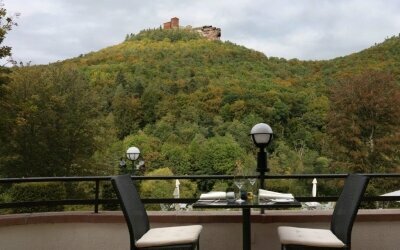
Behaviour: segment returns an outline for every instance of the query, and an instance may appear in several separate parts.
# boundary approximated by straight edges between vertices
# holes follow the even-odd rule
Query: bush
[[[141,190],[140,194],[142,198],[173,198],[173,195],[175,187],[175,180],[146,180],[141,183],[140,191]],[[180,198],[193,198],[196,192],[196,184],[190,181],[186,180],[180,180]],[[166,168],[161,168],[153,171],[146,174],[146,176],[173,176],[172,172],[169,168],[165,167]],[[146,205],[146,209],[151,210],[160,210],[161,207],[170,208],[171,206],[170,204],[166,205],[161,204],[161,206],[154,204]]]
[[[113,187],[111,184],[112,183],[106,183],[102,185],[101,198],[104,199],[117,199],[117,197]],[[111,204],[103,204],[102,206],[103,210],[107,210],[111,211],[120,209],[118,204],[113,204],[109,203]]]
[[[146,39],[154,41],[171,41],[169,42],[185,41],[201,39],[203,37],[197,32],[193,31],[189,29],[172,29],[168,30],[162,29],[147,29],[149,30],[144,30],[140,31],[137,35],[128,36],[126,40],[128,40],[141,41]]]
[[[37,201],[44,201],[61,200],[66,199],[66,191],[64,185],[57,183],[21,183],[17,184],[14,184],[9,191],[9,196],[12,202]],[[44,206],[23,207],[17,208],[13,208],[13,213],[29,213],[36,212],[59,211],[64,211],[64,205],[46,205]]]

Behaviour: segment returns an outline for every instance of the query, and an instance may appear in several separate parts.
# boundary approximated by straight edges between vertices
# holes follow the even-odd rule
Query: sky
[[[280,57],[288,59],[313,60],[324,60],[346,55],[363,50],[383,41],[387,38],[400,33],[400,1],[396,0],[236,0],[151,0],[147,1],[127,0],[2,0],[9,14],[21,13],[17,20],[18,26],[8,33],[3,44],[11,46],[14,60],[34,64],[45,64],[74,57],[121,43],[127,34],[135,33],[148,28],[157,28],[172,17],[178,17],[182,26],[190,25],[194,27],[209,25],[221,28],[222,32],[221,41],[229,41],[262,52],[267,56]]]

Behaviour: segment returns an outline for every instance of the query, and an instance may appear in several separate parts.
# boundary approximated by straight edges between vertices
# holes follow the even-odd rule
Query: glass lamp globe
[[[136,147],[129,147],[126,152],[126,155],[128,159],[132,161],[137,160],[140,154],[140,150]]]
[[[259,147],[266,147],[271,141],[273,137],[273,132],[271,128],[268,124],[264,123],[259,123],[252,127],[250,134],[255,145]]]

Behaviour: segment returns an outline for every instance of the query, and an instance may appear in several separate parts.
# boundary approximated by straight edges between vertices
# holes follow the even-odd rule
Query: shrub
[[[201,39],[203,37],[197,32],[193,31],[189,29],[172,29],[168,30],[160,29],[149,29],[147,30],[143,30],[141,31],[136,35],[129,36],[126,40],[128,40],[141,41],[146,39],[154,41],[168,41],[170,42],[185,41]]]
[[[57,183],[20,183],[18,184],[14,184],[9,191],[9,197],[11,200],[11,202],[38,201],[45,201],[62,200],[66,198],[66,191],[64,185]],[[31,206],[17,208],[13,208],[13,213],[27,213],[36,212],[59,211],[64,211],[64,205],[45,205],[43,206]]]
[[[117,197],[113,187],[111,184],[112,183],[105,183],[104,185],[103,183],[101,194],[102,199],[117,199]],[[109,204],[103,204],[102,206],[103,210],[107,210],[111,211],[120,209],[118,204],[111,203]]]

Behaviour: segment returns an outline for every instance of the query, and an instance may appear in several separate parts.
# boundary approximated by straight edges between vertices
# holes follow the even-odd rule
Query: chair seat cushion
[[[297,245],[306,246],[321,247],[342,248],[346,245],[334,235],[330,230],[322,229],[317,229],[301,228],[293,227],[281,226],[277,228],[281,244],[286,245]]]
[[[135,243],[136,247],[147,247],[162,246],[183,244],[196,242],[198,239],[203,226],[199,225],[191,225],[189,226],[181,226],[171,227],[157,228],[151,229],[147,232]]]

